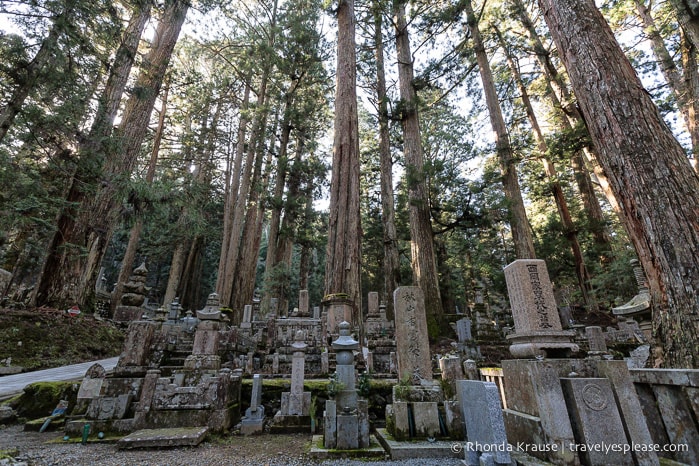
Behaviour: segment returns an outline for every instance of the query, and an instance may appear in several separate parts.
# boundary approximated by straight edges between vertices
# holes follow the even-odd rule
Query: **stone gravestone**
[[[603,465],[610,464],[622,466],[635,464],[633,456],[620,450],[624,448],[630,449],[626,436],[624,428],[615,400],[615,396],[609,380],[605,378],[561,378],[561,383],[577,444],[594,445],[614,445],[618,447],[607,451],[592,448],[579,450],[583,464],[596,465]],[[643,416],[640,411],[638,415]]]
[[[252,316],[252,305],[245,305],[244,308],[242,321],[240,327],[243,328],[251,328]]]
[[[466,318],[458,319],[456,323],[457,331],[457,335],[459,343],[464,343],[472,340],[471,325],[471,320]]]
[[[308,290],[299,290],[299,304],[298,317],[306,317],[310,316],[309,298],[309,294]]]
[[[260,433],[263,431],[264,421],[264,407],[262,404],[262,376],[256,373],[253,377],[253,382],[250,407],[246,409],[245,416],[241,422],[241,434],[246,435]]]
[[[601,327],[597,326],[589,326],[585,328],[585,333],[588,341],[589,349],[588,354],[593,355],[607,354],[607,348],[604,334]]]
[[[419,385],[424,381],[429,381],[433,379],[424,301],[424,293],[419,287],[398,287],[394,293],[395,332],[398,373],[399,379],[408,378],[411,384]]]
[[[505,267],[504,271],[515,325],[515,333],[506,336],[511,341],[510,352],[516,358],[529,358],[538,356],[551,357],[567,357],[579,351],[578,346],[572,342],[575,331],[563,331],[558,313],[552,287],[544,260],[528,259],[517,260]]]
[[[291,385],[290,392],[283,392],[281,400],[281,408],[274,417],[271,427],[271,431],[275,433],[304,432],[309,432],[311,424],[310,417],[311,393],[304,390],[305,352],[308,345],[304,341],[304,332],[298,329],[294,342],[291,346],[293,350],[292,362]]]
[[[510,465],[512,461],[508,450],[508,446],[498,389],[496,383],[470,380],[459,380],[457,384],[457,394],[462,410],[462,416],[466,429],[468,441],[464,450],[465,454],[465,463],[469,466],[478,466],[482,464],[501,465]]]
[[[368,404],[367,400],[359,400],[355,385],[355,371],[353,351],[359,349],[359,344],[350,334],[350,324],[346,321],[339,323],[339,337],[331,344],[336,353],[336,379],[341,387],[337,394],[337,399],[326,400],[324,415],[324,447],[328,449],[349,450],[369,447],[369,427]]]
[[[77,397],[78,400],[95,398],[101,395],[104,381],[106,376],[106,371],[99,363],[95,363],[87,371],[80,386]]]
[[[379,296],[378,292],[368,292],[368,316],[373,317],[379,317]]]
[[[138,267],[137,267],[124,285],[124,292],[121,297],[120,305],[116,307],[113,319],[119,322],[124,322],[140,320],[146,310],[141,307],[145,301],[146,287],[145,285],[148,271],[144,262]]]
[[[448,384],[451,390],[451,394],[447,394],[445,389],[445,398],[452,398],[456,393],[456,382],[464,378],[464,375],[461,363],[461,359],[457,356],[453,355],[449,355],[439,359],[439,363],[442,379],[444,383]]]

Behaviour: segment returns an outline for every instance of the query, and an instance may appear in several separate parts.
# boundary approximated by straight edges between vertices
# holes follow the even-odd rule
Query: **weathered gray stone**
[[[326,449],[335,449],[337,446],[337,413],[336,402],[333,400],[326,400],[323,422],[324,428],[324,445]]]
[[[104,378],[95,378],[85,377],[81,383],[78,393],[77,398],[78,400],[83,399],[91,399],[100,396],[104,382]]]
[[[664,422],[665,428],[669,438],[670,443],[677,445],[682,444],[688,446],[687,451],[679,451],[675,452],[675,459],[686,464],[699,464],[699,435],[696,425],[691,416],[691,408],[687,403],[684,398],[680,387],[665,385],[654,385],[652,388],[654,392],[656,401]]]
[[[504,271],[515,325],[515,333],[511,334],[506,337],[511,342],[510,351],[515,358],[529,358],[537,356],[554,357],[566,357],[579,351],[578,346],[572,342],[575,332],[562,330],[561,324],[551,284],[544,260],[528,259],[526,260],[517,260],[505,267]]]
[[[535,451],[530,453],[538,458],[562,465],[575,464],[580,461],[577,454],[568,446],[575,443],[572,427],[568,417],[566,405],[554,360],[533,361],[527,360],[502,360],[505,391],[508,409],[505,410],[506,428],[509,441],[513,443],[534,444],[532,438],[541,438],[543,444],[561,444],[561,448],[551,452]]]
[[[379,294],[376,292],[368,292],[368,317],[379,317]]]
[[[562,378],[561,381],[576,440],[579,445],[618,445],[622,448],[629,447],[621,420],[608,379],[600,378]],[[581,449],[580,453],[581,459],[585,464],[594,465],[634,465],[633,456],[626,454],[621,450],[612,449],[608,451],[593,449]]]
[[[589,347],[589,354],[596,354],[607,353],[607,348],[605,338],[601,327],[597,326],[589,326],[585,328],[585,332]]]
[[[249,435],[263,432],[265,414],[264,413],[264,407],[262,404],[262,376],[256,373],[253,377],[253,382],[250,407],[246,409],[245,416],[241,421],[241,435]]]
[[[626,434],[631,443],[641,445],[648,445],[653,443],[646,420],[641,414],[642,410],[637,391],[634,386],[628,369],[624,361],[604,360],[596,362],[598,376],[607,378],[611,384],[615,400],[619,410]],[[637,451],[633,452],[638,464],[651,465],[659,465],[657,454],[652,451]]]
[[[299,317],[306,317],[310,316],[309,295],[308,290],[299,290],[299,311],[298,313]]]
[[[461,412],[460,403],[457,401],[444,401],[445,421],[450,438],[456,440],[463,440],[465,437],[465,431],[463,419]]]
[[[359,430],[358,421],[358,416],[354,414],[337,413],[337,444],[336,448],[339,450],[352,450],[359,448],[358,428]]]
[[[419,287],[400,287],[394,291],[395,333],[397,352],[398,375],[402,379],[407,377],[412,384],[418,385],[424,381],[429,381],[433,380],[432,368],[425,311],[424,294]]]
[[[468,441],[475,445],[479,444],[491,447],[492,458],[495,464],[510,464],[511,460],[507,447],[507,439],[497,386],[491,382],[462,380],[457,382],[458,396],[460,403]],[[473,465],[474,456],[469,454],[473,450],[469,448],[466,452],[465,459]],[[477,453],[488,453],[488,449],[484,448]]]
[[[436,402],[417,402],[412,403],[412,407],[416,437],[436,437],[440,435],[439,417],[438,406]]]
[[[450,388],[450,393],[447,394],[445,389],[445,398],[448,395],[452,396],[452,397],[456,395],[456,381],[464,378],[464,376],[461,364],[461,360],[458,356],[451,355],[439,358],[439,365],[442,379]]]
[[[121,439],[117,443],[117,448],[122,449],[147,448],[190,446],[196,446],[204,440],[208,431],[208,427],[195,427],[187,428],[181,427],[179,428],[147,429],[135,432]]]
[[[471,319],[463,318],[456,321],[457,337],[459,342],[462,343],[472,340],[471,327]]]

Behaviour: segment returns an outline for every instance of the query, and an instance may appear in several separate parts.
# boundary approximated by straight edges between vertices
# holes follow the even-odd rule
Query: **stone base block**
[[[512,343],[509,349],[511,354],[518,359],[524,359],[537,357],[556,358],[566,358],[580,351],[579,346],[571,341],[575,336],[575,331],[539,331],[541,332],[519,333],[509,335],[505,338]]]
[[[203,441],[208,431],[208,427],[190,427],[188,428],[178,428],[148,429],[137,431],[123,438],[117,442],[117,448],[122,449],[145,448],[171,447],[188,446],[196,446]]]
[[[264,419],[243,419],[241,422],[241,426],[240,433],[243,435],[248,435],[259,434],[263,432],[264,424]]]
[[[127,322],[136,321],[141,319],[143,315],[147,310],[139,306],[125,306],[119,305],[115,310],[113,320],[117,322]]]
[[[221,360],[220,356],[216,355],[190,355],[185,359],[184,366],[185,369],[194,370],[219,370],[221,367]]]
[[[275,434],[296,433],[312,433],[310,416],[281,415],[281,413],[277,413],[274,417],[270,426],[270,432]]]

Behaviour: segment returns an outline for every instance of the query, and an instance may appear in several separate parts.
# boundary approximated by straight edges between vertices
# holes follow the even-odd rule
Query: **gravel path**
[[[328,460],[321,462],[308,456],[307,451],[310,447],[311,437],[305,434],[287,435],[233,436],[211,442],[206,442],[195,448],[152,449],[123,451],[108,443],[83,445],[71,443],[62,443],[62,433],[51,433],[23,432],[21,426],[0,427],[0,450],[16,449],[20,452],[15,459],[29,465],[72,466],[84,465],[97,466],[212,466],[216,465],[235,466],[304,466],[308,465],[345,466],[388,465],[455,466],[462,464],[460,460],[450,459],[388,461]]]

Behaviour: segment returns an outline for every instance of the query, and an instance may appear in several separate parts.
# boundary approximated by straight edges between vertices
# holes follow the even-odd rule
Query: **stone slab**
[[[576,443],[588,445],[620,445],[630,448],[624,429],[609,380],[602,378],[562,378],[561,382],[574,432]],[[593,448],[588,451],[584,448],[579,453],[584,464],[595,465],[605,465],[610,464],[631,466],[635,464],[633,456],[614,449],[605,452]]]
[[[184,446],[196,446],[204,440],[208,431],[208,427],[182,427],[178,428],[146,429],[137,431],[121,439],[117,443],[117,448],[122,449],[147,448],[175,447]]]
[[[384,449],[373,434],[370,437],[369,446],[355,451],[349,450],[343,450],[331,449],[323,447],[324,441],[323,436],[318,434],[313,436],[311,447],[309,452],[310,456],[316,459],[321,460],[352,458],[383,459],[386,453]]]
[[[497,446],[492,453],[496,464],[509,464],[511,460],[509,454],[506,450],[507,440],[498,389],[495,383],[470,380],[459,380],[457,384],[457,391],[467,435],[469,442],[485,445]]]
[[[424,380],[431,381],[433,377],[425,311],[424,294],[419,287],[398,287],[394,293],[395,333],[397,353],[398,374],[400,379],[409,378],[411,384],[418,385]]]
[[[412,404],[412,407],[416,437],[421,438],[432,438],[440,436],[439,414],[437,402],[417,402]]]
[[[375,434],[377,439],[392,460],[430,458],[463,458],[463,451],[458,448],[454,448],[455,442],[451,441],[437,440],[432,442],[427,440],[421,441],[412,440],[410,441],[398,441],[385,429],[381,428],[377,428]],[[419,460],[414,463],[419,465]]]

